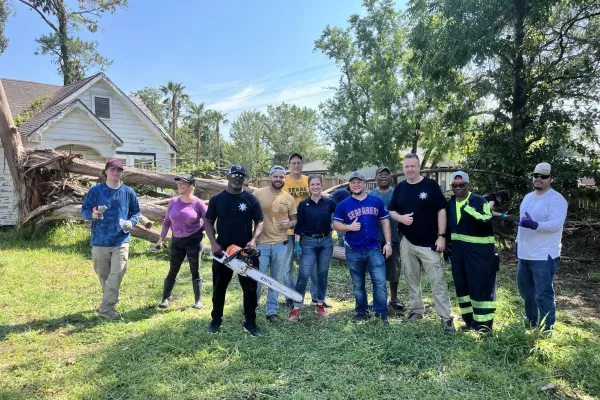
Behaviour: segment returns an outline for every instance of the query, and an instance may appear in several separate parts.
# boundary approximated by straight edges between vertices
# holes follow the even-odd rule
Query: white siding
[[[74,154],[81,154],[84,160],[87,160],[101,163],[105,163],[108,159],[104,157],[95,150],[91,148],[85,146],[75,145],[65,145],[56,148],[56,150],[63,151],[69,151]]]
[[[112,129],[114,133],[122,139],[124,143],[122,147],[117,148],[118,152],[151,153],[155,153],[159,170],[168,170],[171,166],[171,154],[173,151],[165,140],[156,133],[152,131],[149,125],[151,123],[145,121],[134,112],[130,108],[110,86],[103,81],[100,81],[78,97],[86,106],[92,110],[92,98],[94,95],[111,98],[111,119],[102,119],[106,125]]]
[[[12,179],[8,165],[5,162],[4,152],[0,143],[0,225],[16,225],[17,221],[17,212],[14,194],[14,188]]]

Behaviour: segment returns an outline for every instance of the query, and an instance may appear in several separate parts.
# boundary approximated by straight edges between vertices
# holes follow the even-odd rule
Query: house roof
[[[98,80],[103,79],[119,93],[125,99],[131,102],[132,107],[140,111],[142,116],[148,119],[149,123],[175,151],[179,151],[176,144],[140,99],[134,96],[128,96],[124,93],[101,72],[67,86],[61,86],[25,81],[1,78],[11,112],[14,115],[19,114],[28,109],[35,99],[45,96],[50,96],[50,100],[45,104],[45,108],[20,127],[18,132],[24,137],[28,137],[37,130],[47,121],[60,113],[73,103],[69,98],[90,84],[94,83]],[[66,100],[66,103],[60,104]]]
[[[41,97],[48,96],[52,97],[64,87],[60,86],[27,81],[2,78],[1,79],[11,112],[14,116],[21,113],[29,108],[34,100]]]
[[[303,172],[311,172],[324,171],[328,171],[329,169],[327,165],[325,160],[318,160],[304,164],[303,168]]]

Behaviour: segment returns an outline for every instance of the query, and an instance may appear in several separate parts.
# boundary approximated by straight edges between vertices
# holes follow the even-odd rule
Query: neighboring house
[[[148,169],[169,170],[173,164],[178,149],[175,143],[138,98],[128,96],[122,91],[103,73],[99,73],[65,87],[32,82],[0,78],[4,88],[13,117],[26,112],[34,101],[43,98],[47,99],[42,108],[18,128],[24,147],[29,149],[48,148],[82,154],[84,159],[95,161],[102,163],[111,158],[117,158],[123,161],[125,165]],[[4,159],[4,152],[0,143],[0,161],[2,165],[0,172],[0,225],[15,225],[17,216],[13,193],[13,185],[9,170]]]
[[[303,173],[307,175],[312,174],[322,175],[325,176],[329,173],[329,169],[325,161],[326,160],[317,160],[304,164],[303,169]]]

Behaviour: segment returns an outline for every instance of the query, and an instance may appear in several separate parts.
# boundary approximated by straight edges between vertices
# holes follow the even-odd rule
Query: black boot
[[[162,300],[158,307],[161,308],[167,308],[169,304],[169,299],[171,295],[173,288],[175,284],[175,279],[173,279],[165,278],[164,283],[163,293]]]
[[[201,300],[202,284],[202,279],[192,280],[194,295],[194,305],[193,307],[197,309],[202,309],[203,305]]]

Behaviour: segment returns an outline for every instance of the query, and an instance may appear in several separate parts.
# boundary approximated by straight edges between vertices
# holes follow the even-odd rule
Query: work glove
[[[300,259],[301,255],[301,249],[300,244],[299,242],[295,242],[294,245],[294,257],[298,259]]]
[[[528,212],[526,212],[524,217],[517,223],[515,222],[516,225],[522,227],[534,230],[538,229],[539,223],[533,220],[530,216]]]
[[[500,219],[505,220],[506,220],[508,216],[506,215],[508,214],[502,213],[500,215]]]

